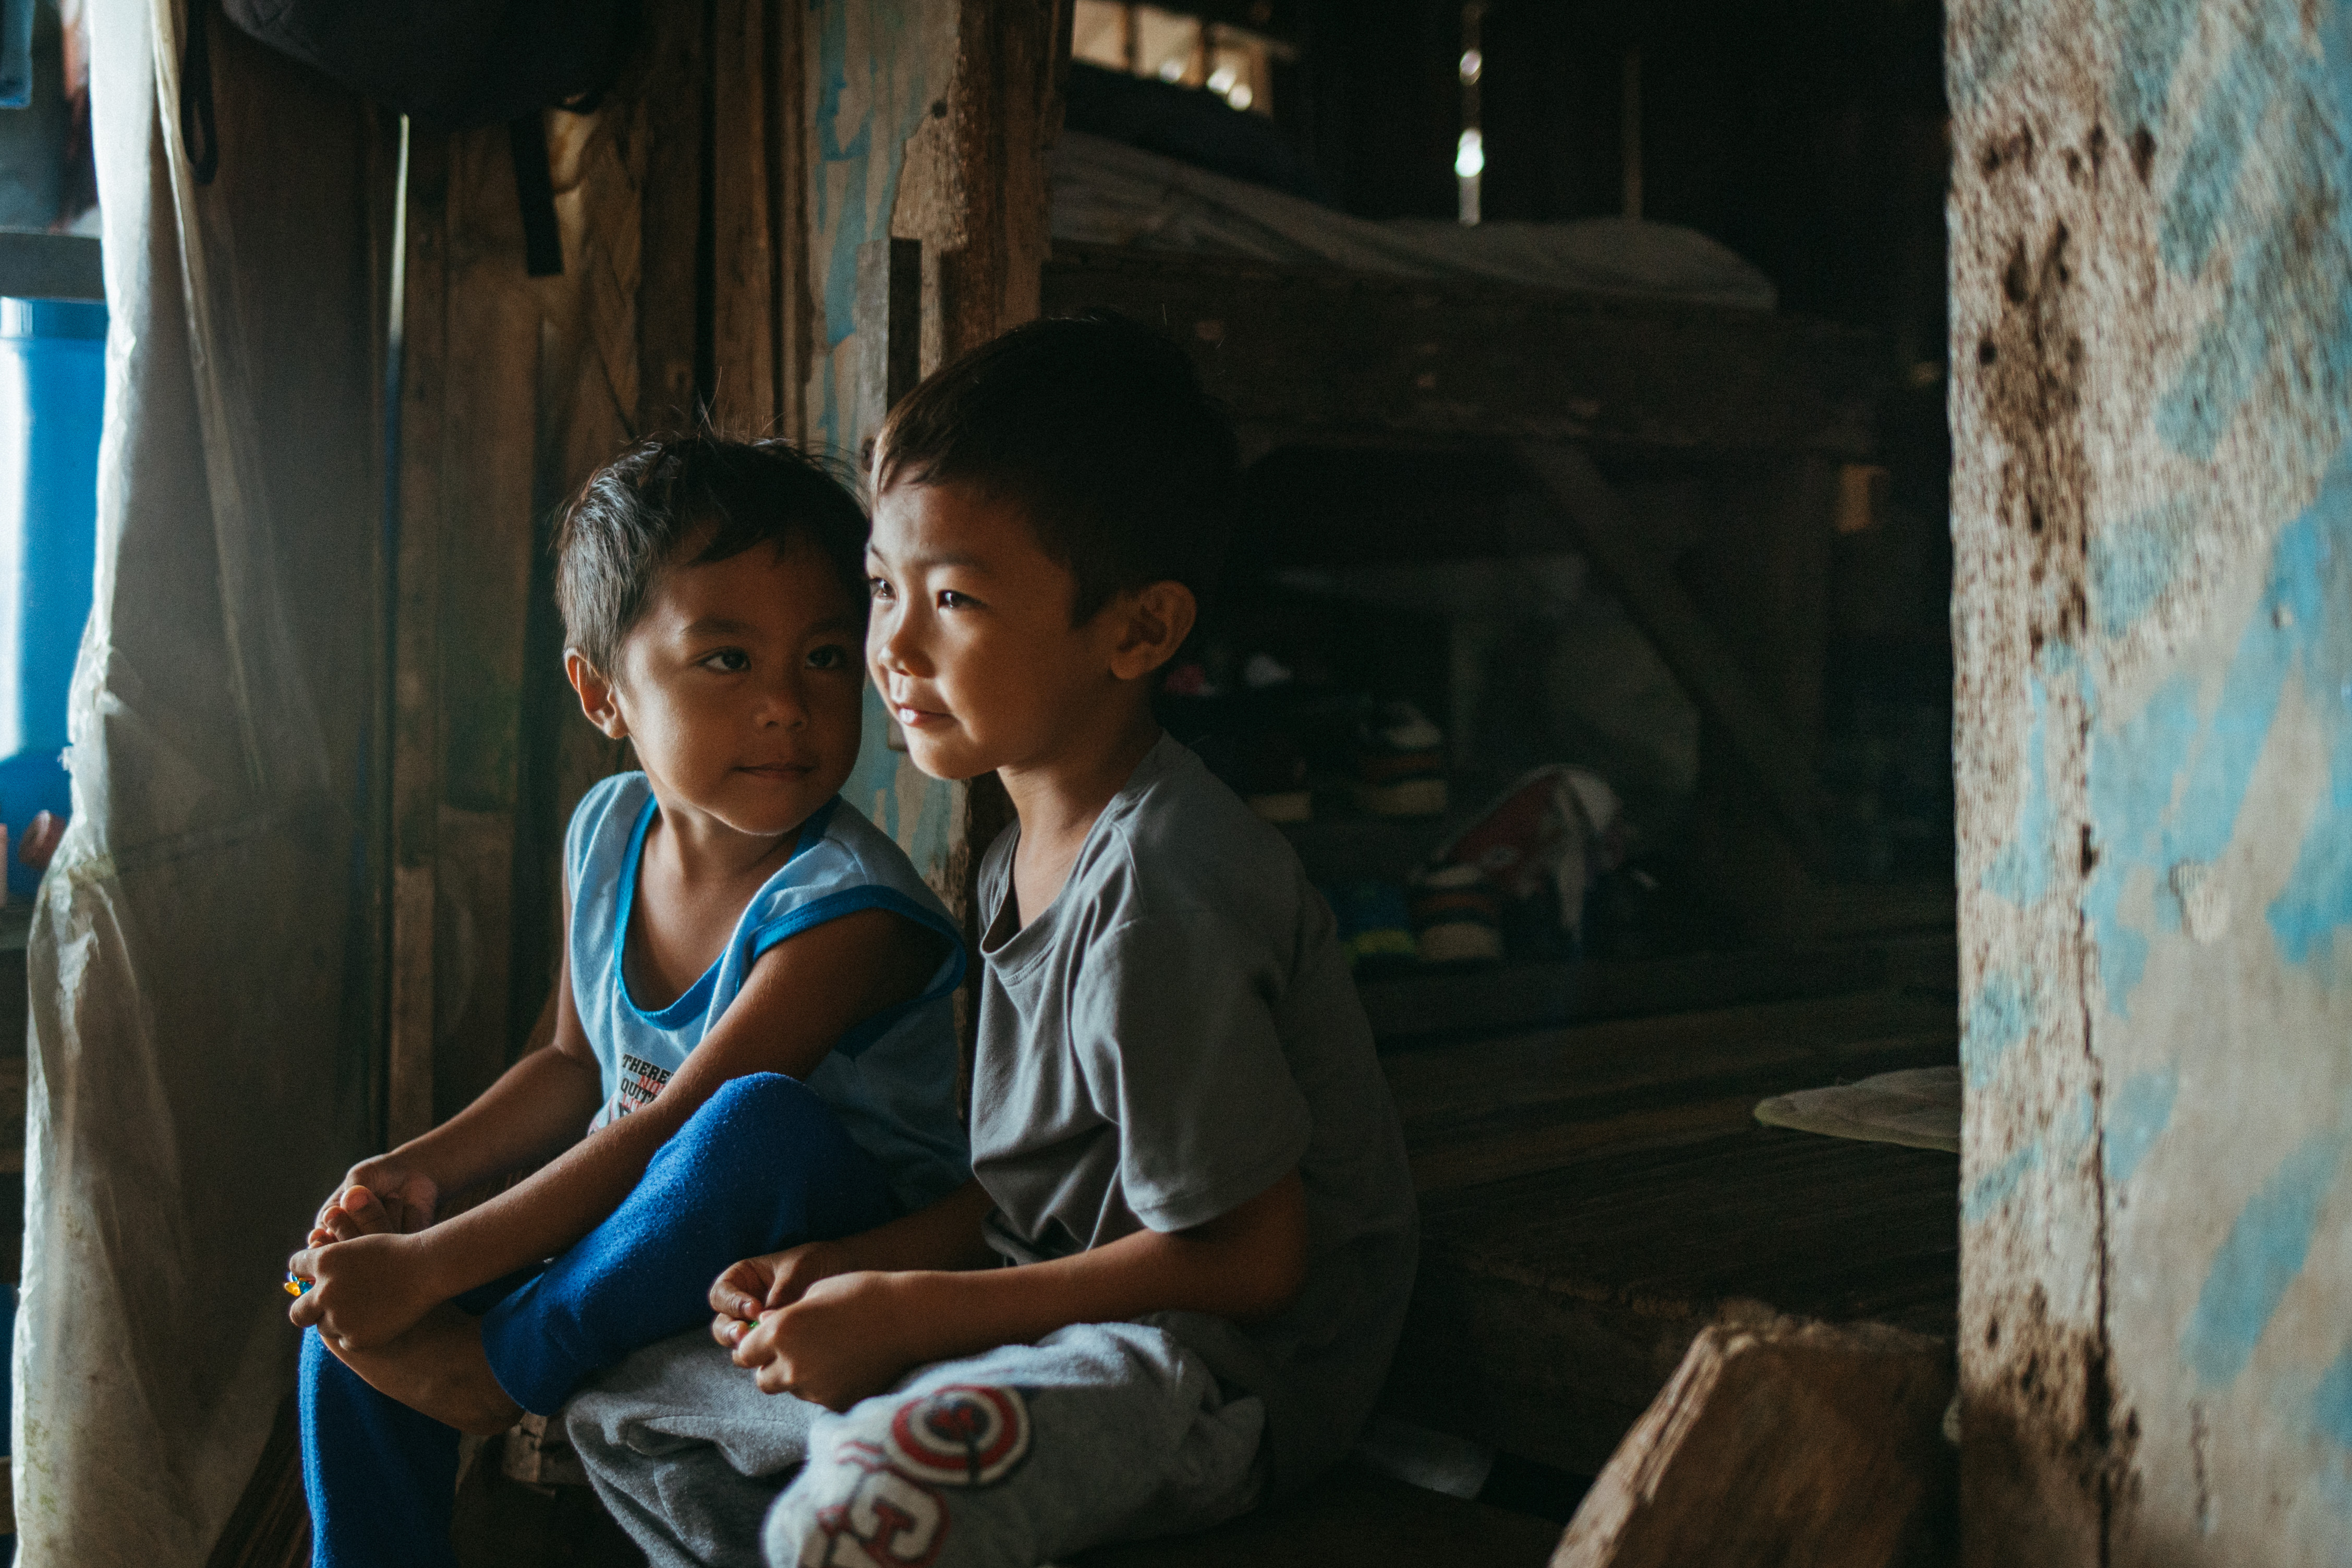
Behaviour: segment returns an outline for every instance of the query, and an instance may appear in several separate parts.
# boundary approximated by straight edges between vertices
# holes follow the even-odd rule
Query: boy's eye
[[[941,590],[938,597],[938,606],[944,611],[973,607],[978,602],[969,596],[952,590]]]
[[[701,662],[706,665],[726,673],[741,673],[749,669],[751,661],[746,652],[738,648],[725,648],[709,654]]]
[[[806,660],[810,668],[824,671],[838,670],[848,667],[850,663],[848,652],[838,644],[827,644],[813,650]]]
[[[893,591],[887,580],[877,577],[869,577],[867,585],[871,598],[877,600],[887,600],[893,597]]]

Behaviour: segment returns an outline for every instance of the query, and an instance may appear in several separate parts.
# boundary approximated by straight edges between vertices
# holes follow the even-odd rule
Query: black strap
[[[186,158],[195,184],[211,184],[218,169],[218,151],[207,30],[211,0],[187,0],[179,88],[180,126]]]
[[[563,269],[560,228],[554,208],[550,168],[541,114],[535,112],[509,121],[510,148],[524,235],[527,275],[536,277],[560,276]]]

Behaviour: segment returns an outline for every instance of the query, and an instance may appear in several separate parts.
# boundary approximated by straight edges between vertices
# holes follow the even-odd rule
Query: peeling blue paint
[[[1994,1215],[2013,1196],[2025,1176],[2053,1153],[2063,1158],[2077,1154],[2090,1141],[2095,1123],[2095,1108],[2087,1092],[2077,1092],[2063,1115],[2044,1134],[2035,1135],[1964,1188],[1961,1198],[1961,1217],[1964,1223],[1977,1223]]]
[[[2167,201],[2162,240],[2168,262],[2199,262],[2217,231],[2252,235],[2231,256],[2222,302],[2156,409],[2157,433],[2176,451],[2200,461],[2210,457],[2252,392],[2279,356],[2290,356],[2294,377],[2315,408],[2342,408],[2352,391],[2352,214],[2343,199],[2342,150],[2352,137],[2352,14],[2332,7],[2308,41],[2298,9],[2286,0],[2272,0],[2260,22],[2204,95],[2187,155]],[[2254,150],[2267,176],[2255,194],[2243,191],[2238,166]],[[2276,189],[2290,193],[2263,227],[2260,221]],[[2335,444],[2323,434],[2317,458]]]
[[[2168,267],[2179,275],[2193,277],[2201,269],[2215,236],[2235,207],[2238,180],[2257,131],[2283,81],[2290,79],[2289,62],[2281,56],[2289,40],[2266,28],[2243,36],[2200,99],[2187,144],[2162,214],[2158,250]]]
[[[2289,619],[2283,634],[2299,634],[2301,690],[2332,734],[2328,784],[2320,796],[2287,883],[2265,914],[2283,955],[2293,964],[2324,962],[2333,956],[2336,932],[2352,924],[2352,624],[2345,608],[2352,605],[2352,448],[2346,458],[2308,512],[2280,538],[2271,588],[2272,620]]]
[[[2186,677],[2168,682],[2121,727],[2094,731],[2088,762],[2091,805],[2102,856],[2084,893],[2084,912],[2097,936],[2109,1009],[2124,1018],[2145,967],[2147,934],[2125,927],[2119,912],[2128,877],[2142,869],[2153,878],[2158,927],[2177,930],[2181,915],[2170,873],[2181,863],[2209,864],[2221,858],[2235,836],[2248,788],[2292,682],[2311,700],[2325,701],[2352,678],[2352,635],[2340,607],[2352,601],[2352,447],[2347,447],[2304,512],[2284,528],[2273,545],[2263,592],[2210,705]],[[2288,961],[2302,964],[2333,951],[2333,932],[2352,919],[2352,711],[2334,715],[2331,778],[2306,834],[2296,870],[2268,913],[2272,927]]]
[[[1995,1214],[2012,1197],[2026,1174],[2037,1166],[2042,1157],[2042,1142],[2038,1138],[2011,1152],[2000,1164],[1970,1183],[1962,1194],[1961,1211],[1962,1223],[1977,1223]]]
[[[2194,1312],[2183,1335],[2183,1352],[2188,1364],[2208,1386],[2230,1383],[2243,1370],[2288,1289],[2303,1269],[2324,1202],[2340,1164],[2345,1142],[2340,1134],[2324,1132],[2308,1137],[2290,1154],[2240,1213],[2212,1260]]]
[[[2027,1037],[2032,1028],[2038,1000],[2032,989],[2012,972],[2000,971],[1986,975],[1972,999],[1959,1045],[1967,1086],[1979,1090],[1990,1082],[2001,1058]]]
[[[2040,899],[2048,889],[2051,876],[2052,814],[2045,758],[2049,698],[2042,680],[2037,674],[2029,684],[2032,719],[2027,740],[2025,789],[2011,840],[1984,873],[1982,886],[2021,908]]]
[[[2124,1080],[2107,1098],[2103,1143],[2106,1178],[2112,1186],[2129,1181],[2154,1144],[2168,1125],[2178,1092],[2178,1070],[2168,1068],[2161,1071],[2138,1073]]]
[[[2320,1380],[2312,1400],[2312,1423],[2315,1431],[2345,1448],[2352,1451],[2352,1345],[2348,1345]]]
[[[2265,913],[2281,951],[2290,963],[2304,965],[2332,958],[2337,931],[2352,925],[2352,714],[2340,718],[2331,761],[2331,777],[2285,886]]]
[[[2122,46],[2116,76],[2107,95],[2118,125],[2118,140],[2126,140],[2139,128],[2164,125],[2172,82],[2199,13],[2197,0],[2105,0],[2102,7],[2109,36],[2117,38]]]
[[[2187,554],[2184,546],[2195,520],[2188,500],[2177,498],[2101,528],[2090,540],[2088,562],[2092,599],[2103,631],[2111,637],[2125,632],[2145,614],[2179,577]]]

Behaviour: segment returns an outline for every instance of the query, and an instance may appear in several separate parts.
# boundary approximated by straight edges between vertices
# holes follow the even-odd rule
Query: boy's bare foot
[[[314,1247],[334,1240],[348,1240],[362,1236],[394,1233],[398,1228],[385,1207],[366,1186],[352,1186],[320,1215],[320,1223],[310,1232],[306,1244]]]
[[[521,1416],[521,1409],[496,1381],[483,1351],[478,1320],[445,1302],[431,1311],[411,1329],[385,1344],[366,1350],[350,1349],[322,1334],[328,1348],[380,1393],[461,1431],[486,1437],[505,1431]]]

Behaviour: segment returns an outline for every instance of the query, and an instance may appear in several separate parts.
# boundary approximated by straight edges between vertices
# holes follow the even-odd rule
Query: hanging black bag
[[[226,17],[242,30],[373,99],[430,127],[454,131],[501,122],[509,124],[530,276],[554,276],[562,267],[540,111],[549,105],[586,108],[612,83],[636,33],[636,0],[220,0]],[[206,31],[211,0],[187,0],[181,100],[182,132],[197,183],[209,183],[217,163]]]

